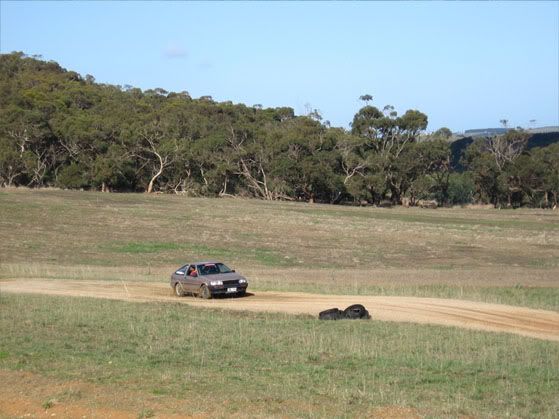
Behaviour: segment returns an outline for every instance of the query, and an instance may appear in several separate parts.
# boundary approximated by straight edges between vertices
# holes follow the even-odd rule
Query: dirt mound
[[[24,281],[18,280],[0,282],[0,291],[15,293],[36,293],[52,295],[90,297],[144,302],[157,301],[181,302],[190,305],[234,310],[316,315],[323,310],[336,306],[347,306],[357,303],[363,304],[371,313],[375,320],[445,325],[485,331],[512,333],[541,339],[559,341],[559,312],[540,310],[511,306],[459,300],[429,298],[405,297],[330,295],[293,292],[256,292],[252,295],[242,298],[203,300],[191,297],[179,298],[172,295],[170,287],[165,283],[128,283],[120,282],[29,279]]]

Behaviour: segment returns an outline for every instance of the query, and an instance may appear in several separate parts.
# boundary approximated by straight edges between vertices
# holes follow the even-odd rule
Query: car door
[[[198,292],[200,285],[200,278],[189,275],[191,268],[196,268],[196,266],[195,265],[191,265],[186,269],[184,279],[184,287],[185,291],[190,292]]]
[[[184,265],[186,266],[183,266],[177,270],[172,274],[172,282],[179,282],[184,288],[184,282],[186,271],[188,267],[188,265]]]

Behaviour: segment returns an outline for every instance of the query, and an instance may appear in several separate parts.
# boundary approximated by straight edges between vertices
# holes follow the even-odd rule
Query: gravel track
[[[320,311],[335,307],[341,308],[358,303],[363,304],[371,313],[374,320],[405,322],[451,326],[485,331],[510,333],[547,340],[559,341],[559,313],[553,311],[539,310],[522,307],[449,299],[407,297],[331,295],[294,292],[269,292],[259,291],[242,298],[223,298],[207,300],[191,297],[178,298],[174,296],[168,283],[129,283],[121,282],[29,279],[25,280],[0,280],[0,293],[34,293],[50,295],[89,297],[142,302],[171,302],[188,304],[194,306],[246,311],[317,315]]]

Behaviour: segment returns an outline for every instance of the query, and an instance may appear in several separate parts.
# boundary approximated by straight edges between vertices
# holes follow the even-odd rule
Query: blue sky
[[[372,94],[375,106],[393,105],[401,113],[408,109],[417,109],[429,115],[429,131],[445,126],[457,131],[472,128],[497,127],[500,119],[508,119],[512,126],[529,127],[532,119],[537,126],[559,125],[559,2],[175,2],[17,2],[1,0],[0,49],[2,53],[21,51],[59,62],[65,68],[94,76],[98,82],[134,86],[144,89],[160,87],[170,91],[187,91],[194,97],[210,95],[216,100],[269,107],[291,106],[298,115],[315,108],[335,126],[347,127],[362,104],[358,99],[361,94]]]

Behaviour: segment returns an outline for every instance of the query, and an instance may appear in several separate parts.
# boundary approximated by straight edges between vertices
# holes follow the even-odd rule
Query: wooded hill
[[[426,137],[427,116],[418,110],[408,110],[400,116],[391,105],[380,109],[370,104],[372,96],[362,95],[364,105],[355,115],[350,130],[331,127],[316,110],[305,116],[296,116],[291,107],[265,108],[227,102],[217,103],[208,96],[193,100],[187,92],[168,92],[159,88],[147,90],[96,83],[94,78],[63,69],[55,62],[48,62],[19,53],[0,54],[0,182],[1,186],[58,187],[108,191],[171,192],[202,196],[222,196],[226,195],[339,203],[365,202],[378,204],[386,200],[398,205],[405,196],[413,203],[419,199],[435,199],[441,204],[488,202],[498,205],[550,206],[556,204],[559,190],[559,144],[527,150],[528,133],[513,130],[504,135],[476,140],[462,152],[461,162],[466,171],[456,173],[451,166],[450,130],[444,128]]]

